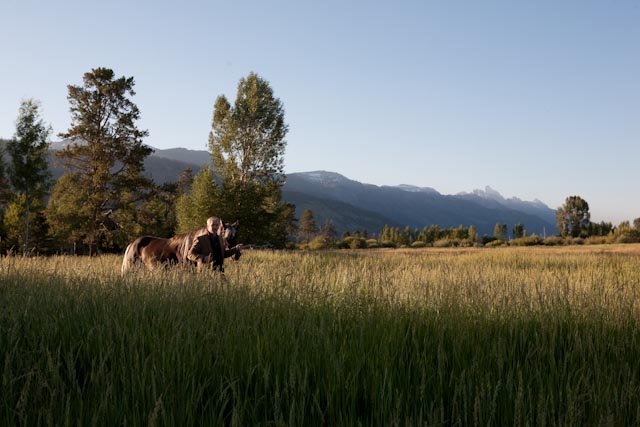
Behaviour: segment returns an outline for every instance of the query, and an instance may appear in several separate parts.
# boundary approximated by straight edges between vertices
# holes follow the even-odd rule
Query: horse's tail
[[[124,275],[134,266],[136,262],[139,258],[138,249],[140,240],[138,237],[135,241],[128,245],[125,252],[121,269],[121,273]]]

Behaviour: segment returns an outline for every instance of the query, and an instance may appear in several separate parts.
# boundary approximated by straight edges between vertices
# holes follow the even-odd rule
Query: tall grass
[[[272,253],[246,252],[239,263],[229,263],[226,277],[173,270],[119,276],[120,257],[0,258],[0,425],[358,425],[640,425],[640,247],[632,246],[601,249],[529,248],[311,253]]]

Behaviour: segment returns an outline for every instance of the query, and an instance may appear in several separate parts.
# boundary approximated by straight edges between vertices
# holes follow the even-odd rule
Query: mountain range
[[[316,222],[319,226],[331,220],[338,235],[346,231],[366,229],[370,234],[379,232],[386,224],[390,226],[420,228],[436,224],[443,228],[474,225],[480,234],[492,235],[495,223],[506,223],[510,232],[515,224],[522,223],[529,234],[549,235],[557,232],[554,211],[540,200],[524,201],[518,198],[506,198],[490,187],[480,190],[452,195],[445,195],[430,187],[419,187],[411,185],[383,186],[361,183],[334,172],[324,171],[314,171],[287,174],[282,194],[285,201],[295,204],[298,219],[305,208],[313,212]],[[183,170],[188,167],[196,173],[204,164],[210,164],[210,152],[203,150],[191,150],[183,148],[163,149],[154,149],[154,153],[145,159],[145,173],[159,184],[176,181]],[[63,173],[62,167],[54,158],[54,152],[64,146],[66,141],[52,143],[50,150],[50,166],[55,180]]]

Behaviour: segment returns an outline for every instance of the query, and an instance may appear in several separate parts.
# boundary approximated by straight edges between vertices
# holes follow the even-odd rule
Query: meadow
[[[239,262],[228,262],[225,277],[171,269],[120,276],[121,257],[0,257],[0,425],[497,425],[533,426],[640,425],[640,244],[591,247],[387,250],[306,252],[245,252]]]

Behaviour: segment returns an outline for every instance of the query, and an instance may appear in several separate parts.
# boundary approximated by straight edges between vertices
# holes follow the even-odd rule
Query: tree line
[[[69,85],[67,98],[70,106],[71,122],[68,130],[57,135],[67,141],[66,147],[56,152],[56,160],[64,166],[65,172],[56,182],[52,182],[47,160],[51,128],[42,120],[40,103],[31,99],[22,102],[19,109],[15,134],[0,153],[0,247],[1,251],[38,252],[96,253],[123,250],[135,237],[146,234],[164,237],[203,226],[209,216],[216,215],[227,221],[240,220],[239,240],[252,243],[269,243],[282,247],[294,224],[294,206],[281,201],[281,188],[284,182],[283,159],[288,128],[284,120],[284,108],[266,80],[253,73],[240,80],[233,106],[223,94],[215,100],[209,143],[212,159],[203,159],[203,163],[211,163],[195,174],[187,168],[177,182],[160,186],[144,175],[144,160],[153,150],[142,142],[150,133],[137,127],[141,112],[133,101],[135,81],[133,77],[119,77],[109,68],[96,68],[84,74],[81,85]]]
[[[403,228],[386,225],[377,233],[370,234],[366,229],[343,232],[341,239],[337,239],[330,220],[321,228],[317,227],[313,212],[309,209],[305,209],[300,218],[297,237],[298,247],[305,249],[343,248],[357,249],[385,247],[389,248],[408,247],[459,247],[512,245],[519,246],[577,244],[630,243],[640,242],[640,218],[636,218],[632,224],[627,220],[616,226],[609,222],[591,223],[588,203],[579,196],[566,197],[565,203],[556,210],[556,224],[559,231],[557,235],[543,236],[528,233],[523,223],[517,223],[510,230],[508,224],[497,222],[491,235],[479,235],[474,225],[442,228],[438,225],[425,226],[421,229],[407,226]]]

